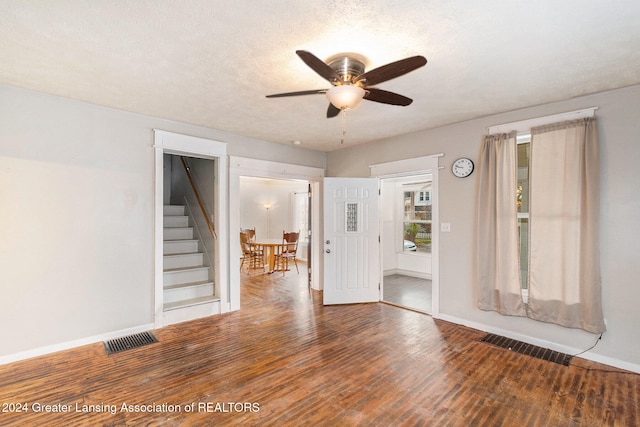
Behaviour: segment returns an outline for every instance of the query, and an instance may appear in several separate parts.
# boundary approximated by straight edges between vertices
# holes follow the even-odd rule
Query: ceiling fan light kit
[[[332,105],[341,110],[352,109],[356,107],[362,100],[366,93],[364,89],[358,86],[352,85],[343,85],[339,86],[335,86],[329,89],[326,93],[327,98]]]

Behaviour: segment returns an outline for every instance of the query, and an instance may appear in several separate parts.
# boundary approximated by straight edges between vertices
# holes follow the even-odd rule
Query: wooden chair
[[[276,256],[282,268],[283,274],[288,270],[290,260],[293,260],[295,266],[298,273],[299,274],[296,257],[297,251],[300,232],[288,232],[283,231],[283,240],[282,245],[279,252]]]
[[[240,232],[242,233],[246,233],[248,237],[249,242],[251,243],[255,243],[256,237],[256,228],[254,227],[255,228],[250,228],[242,229],[241,227]],[[258,245],[253,244],[253,250],[259,253],[262,257],[263,253],[263,248]]]
[[[255,241],[256,235],[256,231],[255,226],[254,228],[250,228],[242,229],[241,227],[240,232],[242,233],[246,233],[250,241]]]
[[[240,234],[240,243],[242,251],[241,264],[240,269],[242,269],[245,261],[248,260],[248,268],[260,268],[264,266],[263,255],[261,249],[249,238],[249,234],[241,231]]]

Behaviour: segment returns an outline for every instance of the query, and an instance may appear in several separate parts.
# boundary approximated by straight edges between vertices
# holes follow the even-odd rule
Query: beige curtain
[[[573,328],[580,328],[593,333],[605,332],[601,303],[599,256],[599,154],[596,118],[590,118],[532,128],[530,182],[530,249],[528,317]]]
[[[484,137],[478,166],[479,182],[477,228],[477,270],[478,307],[483,310],[493,310],[505,315],[527,316],[522,300],[519,269],[519,252],[517,228],[517,212],[516,189],[517,185],[516,166],[516,132],[508,134],[490,135]]]

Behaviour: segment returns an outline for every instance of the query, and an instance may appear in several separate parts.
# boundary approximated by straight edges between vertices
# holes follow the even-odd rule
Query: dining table
[[[263,239],[258,239],[252,242],[255,245],[263,248],[265,261],[265,266],[269,266],[268,267],[267,273],[273,273],[275,270],[275,257],[278,251],[278,248],[282,247],[282,238],[267,238]]]

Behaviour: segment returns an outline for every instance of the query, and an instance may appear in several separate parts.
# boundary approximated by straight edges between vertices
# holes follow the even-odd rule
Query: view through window
[[[518,135],[517,140],[517,201],[518,211],[517,215],[520,257],[520,263],[521,285],[523,289],[528,289],[528,263],[529,241],[529,168],[530,148],[531,134],[527,133],[528,134]]]
[[[403,251],[431,253],[432,232],[432,211],[431,188],[431,182],[424,182],[420,183],[408,184],[403,185],[403,203],[404,207],[403,228]]]

